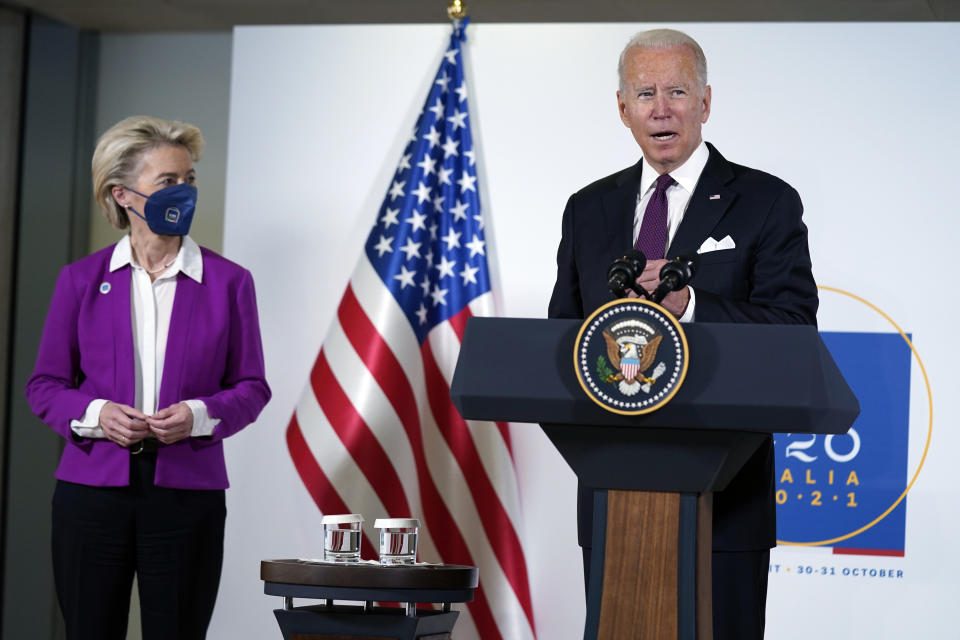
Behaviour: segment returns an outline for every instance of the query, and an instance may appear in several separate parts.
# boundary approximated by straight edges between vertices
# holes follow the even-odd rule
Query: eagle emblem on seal
[[[637,299],[621,299],[612,301],[596,309],[582,324],[573,345],[573,360],[578,383],[591,401],[608,411],[624,415],[639,415],[658,410],[674,397],[686,376],[689,359],[689,349],[682,326],[670,313],[655,303]]]
[[[662,361],[647,375],[656,360],[658,350],[663,338],[662,334],[651,331],[650,324],[632,319],[619,322],[602,331],[606,346],[608,364],[601,355],[598,362],[598,373],[604,381],[615,385],[624,396],[634,396],[641,390],[648,393],[667,367]]]

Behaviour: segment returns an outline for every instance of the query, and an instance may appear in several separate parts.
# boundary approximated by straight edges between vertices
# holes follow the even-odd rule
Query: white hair
[[[706,58],[699,44],[690,36],[682,32],[671,29],[655,29],[636,33],[628,42],[622,51],[619,58],[618,67],[619,87],[622,94],[624,90],[624,70],[626,57],[629,51],[636,49],[668,49],[680,47],[689,47],[695,58],[697,81],[702,92],[707,84],[707,67]]]

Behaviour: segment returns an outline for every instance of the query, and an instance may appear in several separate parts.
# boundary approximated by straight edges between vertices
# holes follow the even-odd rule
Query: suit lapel
[[[623,255],[632,248],[633,228],[635,213],[637,192],[640,178],[642,163],[638,162],[635,166],[621,173],[617,180],[617,187],[605,194],[603,198],[603,213],[602,217],[606,242],[605,246],[608,257],[611,261]]]
[[[683,253],[694,253],[717,225],[737,197],[737,193],[726,186],[734,177],[733,171],[729,164],[712,145],[708,144],[710,155],[688,205],[682,221],[666,254],[669,259]]]
[[[201,284],[181,272],[177,276],[177,284],[168,334],[161,384],[158,399],[158,408],[162,409],[173,403],[175,398],[180,396],[182,372],[187,347],[189,341],[195,304]]]
[[[132,326],[133,318],[131,295],[131,267],[127,265],[106,274],[103,281],[110,284],[110,314],[112,318],[115,354],[114,358],[115,370],[114,388],[118,394],[115,401],[134,406],[135,400],[135,365]]]

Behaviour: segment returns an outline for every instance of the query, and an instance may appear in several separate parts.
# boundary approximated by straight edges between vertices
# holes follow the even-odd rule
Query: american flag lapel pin
[[[720,198],[720,194],[714,194],[709,196],[709,200],[719,200]]]

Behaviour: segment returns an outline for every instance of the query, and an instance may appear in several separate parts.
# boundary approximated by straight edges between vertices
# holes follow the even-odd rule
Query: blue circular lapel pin
[[[101,294],[108,294],[111,289],[111,284],[107,282],[104,282],[100,284],[99,290]]]

